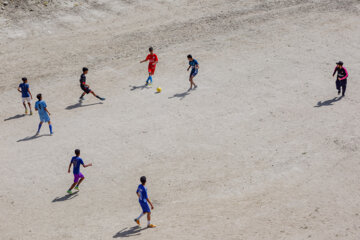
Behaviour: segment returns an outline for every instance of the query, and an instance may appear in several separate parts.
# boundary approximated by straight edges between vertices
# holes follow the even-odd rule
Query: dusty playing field
[[[9,240],[106,239],[121,238],[154,240],[167,239],[262,239],[266,240],[293,239],[360,239],[360,148],[360,46],[360,2],[356,0],[159,0],[143,1],[139,0],[51,1],[47,7],[33,2],[24,5],[10,0],[0,15],[0,121],[0,239]],[[23,77],[27,75],[33,96],[41,92],[51,114],[55,134],[48,137],[48,126],[44,125],[39,137],[34,137],[39,119],[37,113],[32,116],[24,116],[19,93],[15,90]],[[152,223],[159,226],[155,229],[146,229],[145,216],[139,229],[132,220],[141,212],[135,192],[141,175],[147,175],[149,194],[155,206]],[[82,170],[86,178],[78,193],[68,197],[66,192],[74,178],[66,171],[75,148],[80,148],[85,163],[93,162],[93,166]],[[347,96],[338,100],[332,73],[337,60],[342,60],[349,72]],[[152,87],[141,88],[146,79],[147,65],[138,62],[146,57],[148,46],[153,46],[159,59]],[[79,77],[83,66],[90,67],[87,82],[96,93],[107,98],[103,103],[90,95],[79,105]],[[190,52],[200,62],[200,69],[196,81],[200,88],[188,92],[187,56]],[[163,93],[154,94],[158,86],[162,87]]]

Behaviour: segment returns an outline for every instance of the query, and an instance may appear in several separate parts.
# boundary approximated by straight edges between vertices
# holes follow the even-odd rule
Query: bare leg
[[[29,101],[28,104],[30,110],[30,114],[32,114],[31,103]]]
[[[151,219],[151,212],[148,212],[147,215],[147,220],[150,221]]]
[[[70,192],[74,187],[75,187],[77,183],[75,183],[77,182],[73,183],[69,189]]]
[[[27,109],[26,104],[27,103],[23,102],[23,105],[25,109],[25,113],[27,113]]]

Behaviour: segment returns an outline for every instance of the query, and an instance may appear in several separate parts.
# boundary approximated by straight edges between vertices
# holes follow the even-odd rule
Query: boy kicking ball
[[[149,61],[148,68],[149,77],[147,78],[145,86],[146,85],[152,84],[153,79],[152,78],[152,77],[154,74],[156,67],[157,62],[158,64],[158,59],[157,55],[153,53],[153,48],[151,47],[150,46],[149,51],[150,52],[147,56],[146,59],[145,59],[139,62],[142,63],[148,61]]]
[[[151,202],[148,197],[147,192],[147,188],[145,187],[146,181],[146,177],[144,176],[143,175],[140,179],[141,184],[139,185],[137,190],[136,193],[138,196],[140,205],[142,209],[142,212],[138,218],[134,219],[135,222],[139,225],[140,225],[140,218],[145,214],[147,214],[148,225],[146,226],[149,228],[154,228],[157,226],[150,223],[151,217],[151,211],[148,204],[149,203],[151,207],[151,209],[155,209],[154,208]]]
[[[88,72],[88,68],[85,67],[82,69],[83,71],[82,75],[81,73],[80,82],[80,86],[83,91],[84,91],[80,97],[80,100],[84,100],[84,95],[87,94],[91,93],[93,95],[97,98],[103,101],[106,98],[103,98],[95,94],[90,88],[88,84],[86,84],[86,75]]]
[[[26,101],[27,102],[29,107],[30,113],[30,115],[32,115],[32,111],[31,106],[32,95],[29,88],[29,84],[27,82],[27,78],[25,77],[22,78],[23,83],[19,84],[18,89],[19,93],[20,91],[22,95],[22,99],[23,105],[25,109],[25,114],[29,113],[28,112],[26,105]]]
[[[51,135],[53,134],[52,127],[49,115],[51,115],[47,108],[46,102],[42,100],[42,94],[38,94],[37,97],[38,100],[35,104],[35,110],[38,111],[39,115],[40,121],[36,135],[38,135],[42,126],[43,122],[47,122],[49,126],[50,133]]]
[[[76,156],[72,157],[68,169],[68,173],[70,173],[71,167],[73,165],[74,182],[71,186],[67,192],[68,194],[72,194],[72,189],[75,187],[76,190],[79,190],[79,186],[84,179],[85,179],[84,175],[80,172],[80,165],[81,165],[85,168],[93,165],[91,163],[86,165],[85,166],[83,160],[79,157],[80,155],[80,150],[76,148],[75,153]]]
[[[189,75],[190,86],[189,90],[192,90],[193,85],[194,87],[194,89],[198,87],[197,86],[194,82],[193,80],[196,75],[198,74],[199,64],[197,60],[192,57],[192,55],[188,55],[187,57],[189,62],[189,66],[187,70],[188,72],[191,67],[190,77]]]

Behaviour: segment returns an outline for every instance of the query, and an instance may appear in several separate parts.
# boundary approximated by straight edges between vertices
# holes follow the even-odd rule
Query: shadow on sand
[[[76,197],[77,196],[79,195],[77,193],[79,192],[75,192],[71,194],[67,194],[62,197],[57,197],[53,200],[51,201],[53,202],[57,202],[66,201]]]
[[[94,105],[103,104],[102,102],[95,103],[89,104],[82,105],[84,104],[82,104],[82,100],[79,100],[79,102],[75,104],[67,106],[65,109],[68,110],[70,110],[81,107],[85,107]]]
[[[26,137],[22,139],[17,140],[17,142],[28,141],[39,138],[45,136],[51,136],[51,134],[44,134],[42,135],[35,135]]]
[[[121,230],[113,236],[113,238],[126,237],[137,236],[141,234],[140,232],[146,229],[147,228],[142,228],[139,226],[135,226],[130,228],[125,228]]]
[[[169,99],[174,98],[179,98],[181,100],[183,99],[190,94],[190,90],[188,90],[182,93],[178,93],[173,95],[174,96],[169,97]]]
[[[334,105],[332,104],[342,99],[342,96],[339,97],[335,97],[332,99],[327,100],[322,102],[323,101],[319,101],[314,107],[318,107],[327,106]]]
[[[128,86],[131,87],[130,91],[138,90],[138,89],[142,90],[145,89],[149,89],[150,87],[148,85],[144,84],[145,85],[135,86],[130,86],[132,85]]]
[[[18,114],[12,117],[10,117],[6,119],[3,120],[6,121],[7,121],[15,119],[21,118],[27,115],[23,114]]]

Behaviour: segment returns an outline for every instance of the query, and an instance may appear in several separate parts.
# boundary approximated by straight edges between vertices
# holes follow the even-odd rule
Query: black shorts
[[[87,94],[91,92],[91,89],[90,88],[81,86],[81,89]]]

